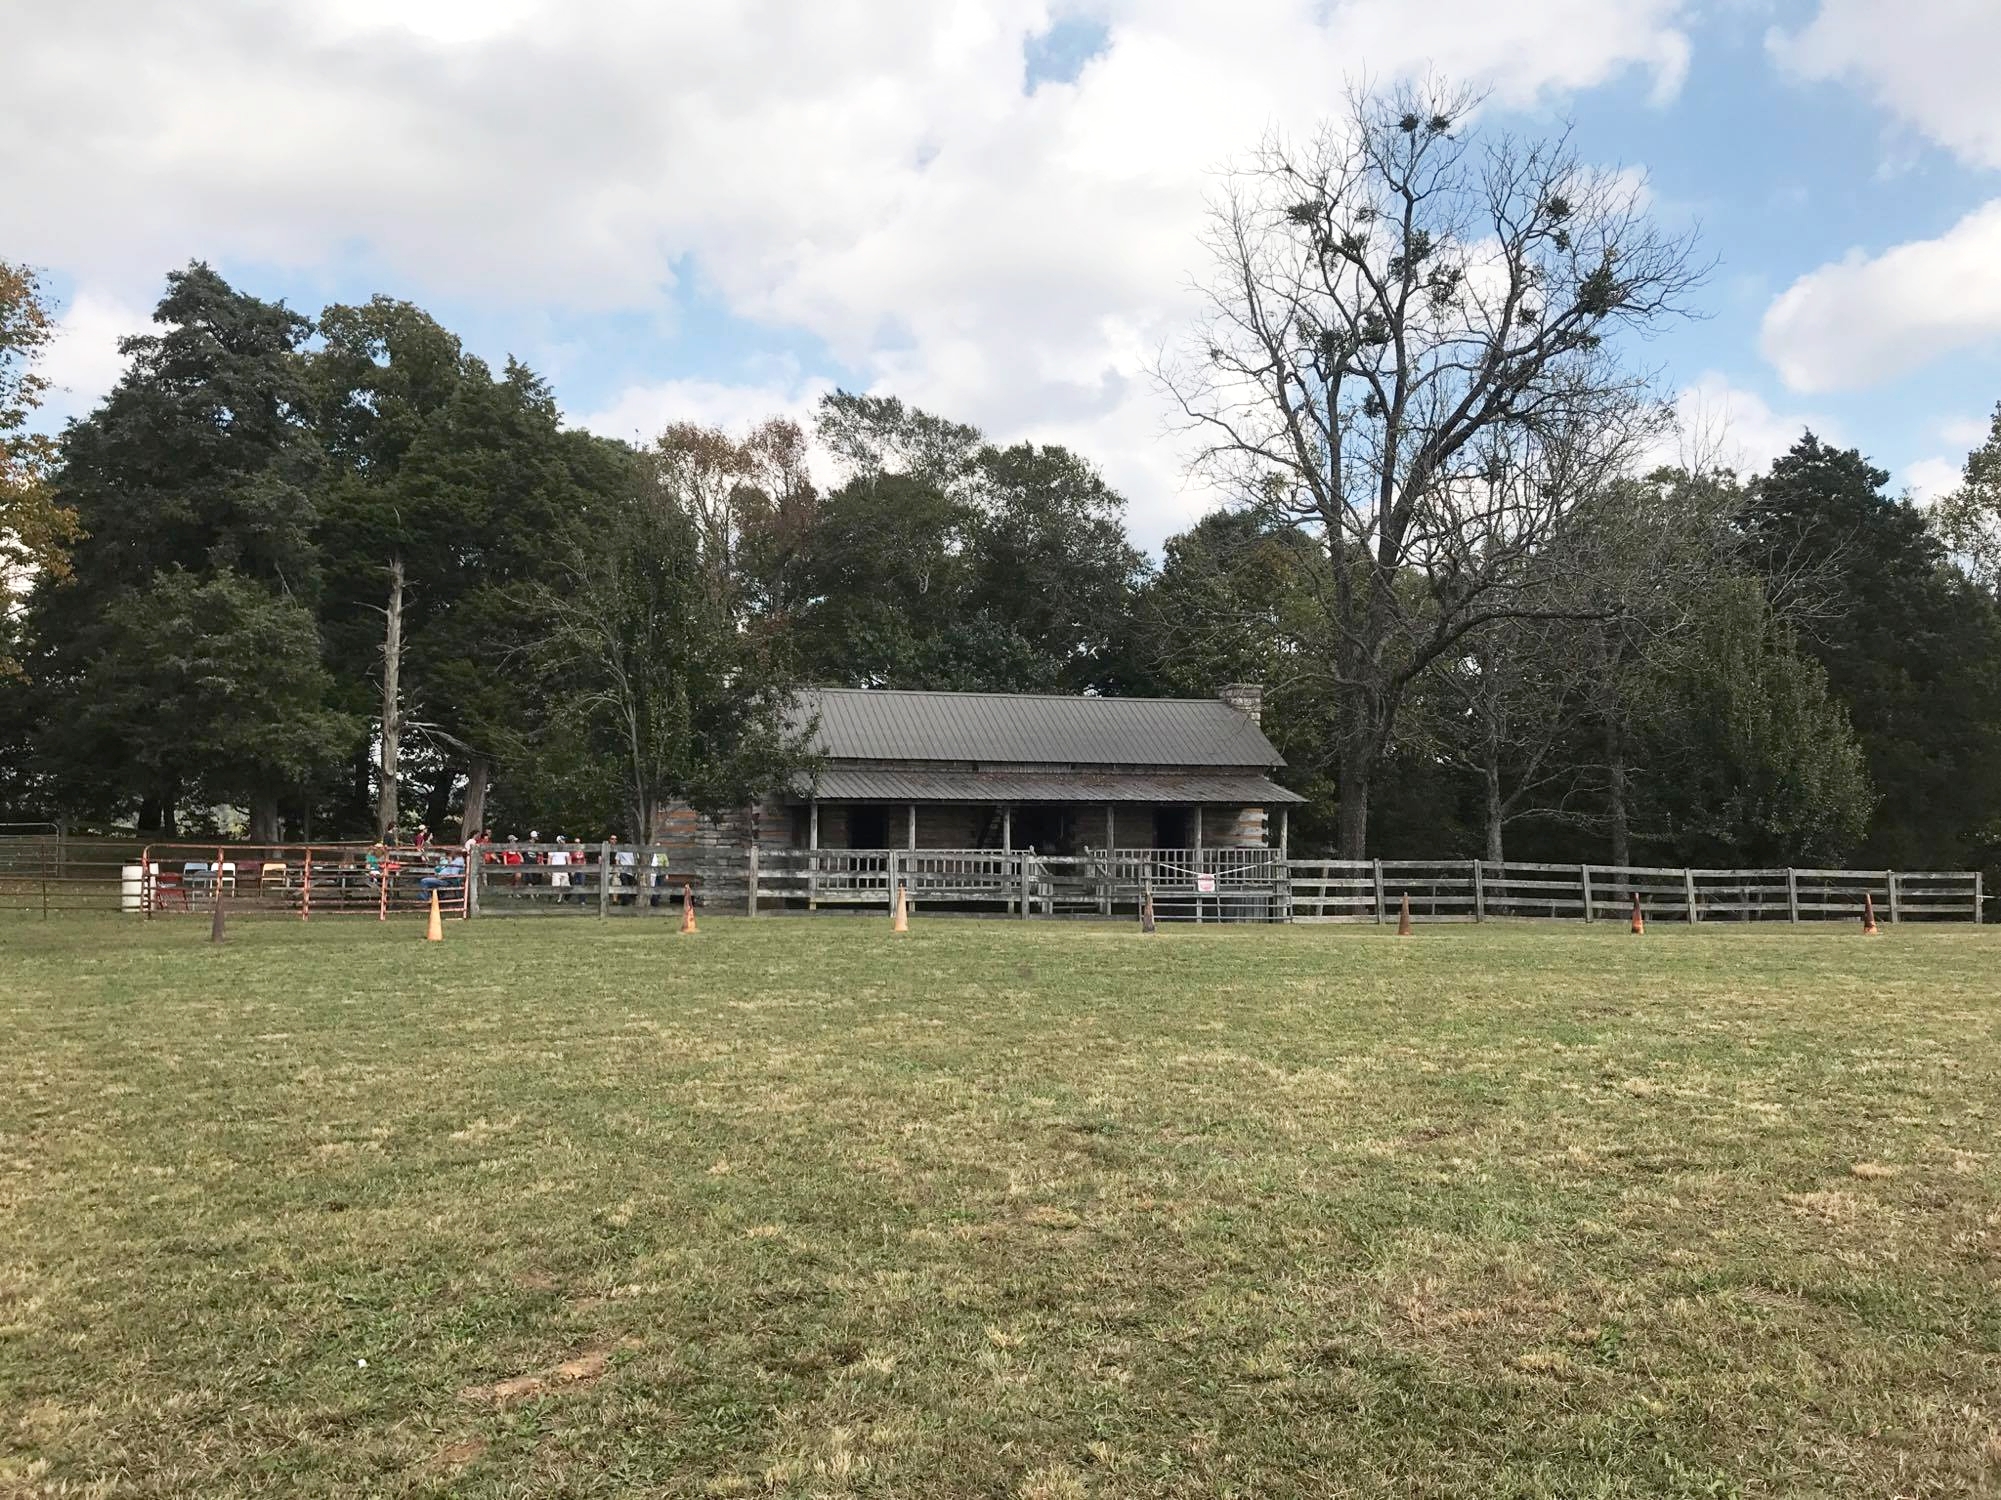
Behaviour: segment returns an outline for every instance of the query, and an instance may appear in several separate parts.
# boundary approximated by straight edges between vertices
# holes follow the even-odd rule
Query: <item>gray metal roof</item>
[[[1300,803],[1306,799],[1258,774],[1246,772],[1047,774],[996,771],[980,772],[825,767],[812,787],[801,786],[799,795],[813,794],[824,800],[912,802],[1034,803],[1041,802],[1274,805]]]
[[[1273,767],[1285,764],[1254,722],[1219,698],[1199,700],[853,689],[807,689],[800,694],[800,715],[819,714],[816,752],[835,759],[939,761],[1012,766],[1043,764],[1184,767]]]

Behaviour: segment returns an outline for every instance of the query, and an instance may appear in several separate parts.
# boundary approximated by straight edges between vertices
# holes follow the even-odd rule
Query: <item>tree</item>
[[[349,718],[325,707],[330,681],[319,660],[318,626],[306,605],[225,569],[202,579],[176,567],[162,571],[144,588],[123,593],[109,605],[102,647],[89,664],[87,693],[78,705],[76,731],[87,743],[123,746],[144,792],[166,808],[190,799],[204,806],[229,804],[253,808],[253,839],[276,841],[275,819],[255,815],[297,792],[319,769],[337,760],[355,726]]]
[[[1087,461],[1058,446],[987,444],[977,430],[904,405],[896,399],[835,393],[822,401],[818,430],[850,474],[847,482],[821,503],[788,573],[783,610],[795,629],[801,669],[811,678],[863,686],[1000,691],[1078,691],[1112,687],[1131,674],[1132,617],[1147,565],[1123,532],[1124,501]]]
[[[555,579],[531,586],[524,599],[544,629],[542,657],[554,700],[588,741],[603,748],[625,787],[631,831],[642,844],[655,841],[662,812],[679,801],[711,814],[744,807],[781,784],[805,759],[805,736],[787,722],[791,692],[756,635],[741,629],[716,599],[706,570],[699,502],[681,489],[682,472],[656,455],[643,455],[630,486],[574,525],[560,546]]]
[[[1932,512],[1932,523],[1943,541],[1965,564],[1970,575],[1991,593],[2001,592],[2001,404],[1997,404],[1986,439],[1966,457],[1961,486],[1939,499]]]
[[[1837,450],[1809,433],[1750,486],[1743,531],[1749,560],[1767,578],[1810,564],[1824,577],[1830,606],[1802,632],[1801,645],[1824,669],[1834,695],[1844,703],[1866,755],[1870,780],[1882,794],[1858,854],[1873,864],[1901,868],[1962,868],[1985,857],[2001,814],[2001,608],[1953,563],[1916,505],[1887,493],[1888,475],[1855,450]]]
[[[184,672],[145,607],[184,604],[186,591],[158,594],[158,576],[178,570],[199,586],[211,580],[260,589],[312,619],[321,581],[313,504],[319,453],[307,424],[300,347],[312,324],[284,306],[241,294],[199,261],[171,275],[154,319],[162,331],[123,340],[128,370],[97,410],[66,429],[55,501],[74,510],[85,534],[73,551],[71,581],[38,580],[31,607],[44,762],[75,797],[108,809],[138,797],[141,827],[172,827],[174,786],[157,775],[145,733],[106,735],[91,706],[112,690],[101,674],[116,672],[118,701],[138,705],[137,673],[150,658],[168,684]],[[233,776],[235,786],[258,789],[250,821],[258,837],[276,834],[276,789],[295,785],[298,767],[289,747],[273,740],[264,774]],[[203,744],[219,743],[231,731],[228,693],[183,693],[183,729]],[[225,717],[196,734],[184,717],[199,708]],[[253,760],[264,752],[252,736],[239,752]]]
[[[1462,127],[1476,100],[1430,87],[1404,87],[1383,98],[1357,97],[1344,128],[1328,128],[1303,150],[1272,139],[1229,182],[1208,241],[1220,273],[1208,293],[1209,313],[1182,359],[1163,363],[1158,374],[1201,441],[1197,465],[1245,500],[1282,507],[1316,544],[1332,674],[1343,699],[1337,737],[1340,854],[1364,855],[1372,781],[1413,681],[1492,620],[1553,616],[1523,562],[1562,533],[1576,504],[1626,468],[1662,420],[1643,379],[1620,366],[1608,341],[1621,330],[1647,331],[1678,313],[1701,276],[1688,241],[1649,224],[1640,187],[1623,175],[1586,168],[1566,139],[1530,144],[1495,134],[1477,151]]]
[[[25,429],[46,388],[46,380],[35,371],[35,361],[53,336],[54,320],[38,277],[31,268],[0,261],[0,677],[18,677],[22,671],[16,639],[19,606],[28,586],[39,576],[56,582],[68,576],[68,549],[80,536],[75,511],[56,502],[49,479],[56,446],[48,436]]]
[[[1686,864],[1827,864],[1843,859],[1863,835],[1876,802],[1861,747],[1819,664],[1796,649],[1792,631],[1774,616],[1756,579],[1740,575],[1718,581],[1693,632],[1692,649],[1675,657],[1672,669],[1653,673],[1638,718],[1650,773],[1646,790],[1651,812],[1665,832],[1669,856]]]
[[[378,296],[361,305],[328,307],[319,320],[325,343],[309,364],[313,415],[327,459],[318,539],[328,564],[323,618],[345,708],[376,727],[350,747],[353,779],[346,819],[362,819],[373,769],[375,827],[385,833],[398,820],[406,775],[429,782],[421,814],[442,829],[454,791],[462,785],[462,832],[483,822],[485,793],[496,770],[519,765],[529,750],[524,727],[537,711],[534,684],[520,668],[534,637],[514,598],[521,586],[549,576],[547,537],[569,518],[624,482],[625,449],[582,433],[565,433],[550,391],[532,372],[511,360],[497,377],[421,307]],[[392,664],[387,644],[392,613],[401,648]]]

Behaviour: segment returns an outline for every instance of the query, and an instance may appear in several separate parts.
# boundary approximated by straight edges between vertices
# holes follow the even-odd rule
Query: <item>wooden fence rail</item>
[[[1414,920],[1471,920],[1522,917],[1625,920],[1636,898],[1647,919],[1685,922],[1859,920],[1870,897],[1881,922],[1980,922],[1984,896],[1980,872],[1792,869],[1722,869],[1468,861],[1361,861],[1291,860],[1288,865],[1291,919],[1302,922],[1381,922],[1393,919],[1407,896]]]

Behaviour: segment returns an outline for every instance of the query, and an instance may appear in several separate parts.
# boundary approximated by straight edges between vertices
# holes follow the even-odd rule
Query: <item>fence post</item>
[[[1900,922],[1900,884],[1897,872],[1893,870],[1888,873],[1888,891],[1889,919],[1892,924]]]
[[[1476,859],[1473,863],[1472,877],[1473,883],[1474,916],[1476,923],[1484,922],[1485,910],[1483,861]]]
[[[753,836],[748,845],[747,854],[747,915],[753,917],[758,914],[759,851],[757,838]]]
[[[1698,921],[1695,884],[1692,869],[1684,867],[1684,882],[1687,911],[1687,921],[1691,926]]]
[[[1020,919],[1026,920],[1029,914],[1030,896],[1030,865],[1029,851],[1025,849],[1019,854]]]
[[[1580,865],[1581,884],[1583,907],[1583,920],[1588,923],[1594,921],[1592,884],[1589,864]]]
[[[465,915],[469,919],[479,914],[479,894],[484,871],[480,844],[476,841],[465,848]]]
[[[1375,921],[1378,926],[1385,922],[1385,900],[1383,876],[1381,859],[1372,862]]]
[[[1983,899],[1982,895],[1983,873],[1976,870],[1974,877],[1972,912],[1972,920],[1977,925],[1984,921]]]
[[[1789,867],[1786,872],[1787,878],[1788,918],[1790,923],[1797,924],[1800,919],[1797,872],[1795,868]]]
[[[601,919],[607,918],[609,913],[609,898],[611,865],[610,846],[608,842],[601,842],[598,849],[599,915]]]
[[[308,921],[310,917],[312,862],[312,851],[309,845],[304,854],[301,901],[301,921]]]

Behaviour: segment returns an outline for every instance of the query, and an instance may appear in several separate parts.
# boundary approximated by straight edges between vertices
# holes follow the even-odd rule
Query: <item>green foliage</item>
[[[121,746],[130,771],[163,796],[177,794],[201,805],[251,805],[285,795],[337,760],[356,728],[352,720],[325,707],[330,677],[319,661],[317,625],[311,610],[296,599],[273,593],[255,580],[224,570],[201,578],[177,568],[164,571],[145,587],[120,594],[106,610],[104,644],[88,664],[88,690],[79,701],[74,732],[86,743]]]
[[[1979,830],[2001,821],[2001,614],[1992,598],[1949,561],[1918,507],[1887,494],[1888,475],[1853,450],[1834,450],[1809,433],[1750,487],[1746,541],[1753,560],[1769,578],[1806,568],[1818,573],[1827,598],[1820,617],[1810,622],[1801,644],[1825,668],[1831,689],[1846,707],[1867,759],[1870,779],[1882,796],[1857,855],[1871,864],[1905,868],[1968,867],[1985,853]]]
[[[1740,578],[1717,588],[1688,648],[1676,656],[1679,668],[1647,684],[1639,723],[1650,803],[1641,818],[1666,832],[1675,862],[1724,865],[1831,864],[1840,861],[1861,840],[1876,802],[1863,755],[1842,705],[1831,697],[1825,669],[1798,650],[1791,631],[1774,618],[1756,579]]]
[[[595,752],[605,781],[624,786],[633,835],[642,842],[652,840],[658,815],[673,800],[713,814],[742,807],[780,784],[805,759],[803,727],[787,724],[789,686],[755,635],[738,629],[728,606],[709,587],[700,522],[691,499],[673,483],[673,472],[648,459],[638,466],[624,492],[607,497],[567,532],[553,579],[532,585],[522,596],[543,631],[540,652],[549,698],[583,743]]]

